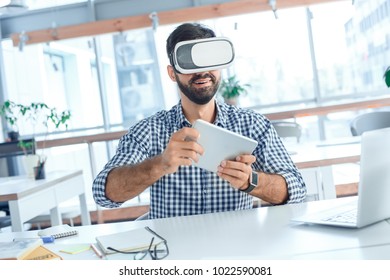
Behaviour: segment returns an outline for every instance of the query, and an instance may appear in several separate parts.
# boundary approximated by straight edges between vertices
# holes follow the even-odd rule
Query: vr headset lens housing
[[[201,39],[185,41],[180,42],[176,44],[173,55],[173,65],[176,71],[183,74],[189,74],[226,68],[232,64],[234,59],[234,50],[233,45],[229,39],[222,37],[215,37],[213,38]]]

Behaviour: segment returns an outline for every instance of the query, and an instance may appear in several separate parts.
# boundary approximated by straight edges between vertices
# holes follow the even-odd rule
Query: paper
[[[22,259],[31,252],[38,247],[43,244],[42,240],[40,239],[27,239],[25,240],[19,240],[11,242],[0,242],[0,259],[4,259],[4,260],[8,259],[11,260]]]
[[[86,251],[90,249],[90,245],[82,244],[73,244],[75,245],[71,245],[67,246],[60,250],[60,252],[66,253],[69,254],[77,254]]]

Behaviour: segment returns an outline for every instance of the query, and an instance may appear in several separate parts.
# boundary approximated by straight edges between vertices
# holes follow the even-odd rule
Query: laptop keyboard
[[[345,212],[339,213],[335,215],[321,219],[324,221],[336,222],[343,223],[356,223],[357,215],[357,209],[352,209]]]

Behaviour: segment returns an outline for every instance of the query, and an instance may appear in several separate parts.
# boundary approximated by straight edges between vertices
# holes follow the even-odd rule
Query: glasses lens
[[[140,260],[144,259],[148,252],[147,250],[143,250],[145,251],[141,251],[134,255],[134,260]]]
[[[144,259],[148,252],[151,254],[152,259],[155,259],[152,253],[151,252],[152,247],[153,247],[154,238],[153,236],[150,242],[149,248],[146,250],[141,251],[137,253],[134,257],[135,260],[140,260]]]
[[[163,243],[160,243],[155,246],[154,245],[153,251],[151,251],[152,256],[153,254],[153,259],[160,260],[158,259],[162,259],[168,256],[169,253],[168,248],[166,242],[161,242]]]

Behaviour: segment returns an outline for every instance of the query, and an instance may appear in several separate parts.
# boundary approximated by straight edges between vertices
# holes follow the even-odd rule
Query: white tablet
[[[199,119],[194,122],[193,127],[199,131],[200,135],[197,142],[204,148],[204,154],[199,159],[198,163],[193,163],[194,165],[212,172],[217,172],[218,167],[223,160],[233,160],[236,156],[244,154],[252,154],[258,143],[254,140],[236,133],[217,126]]]

